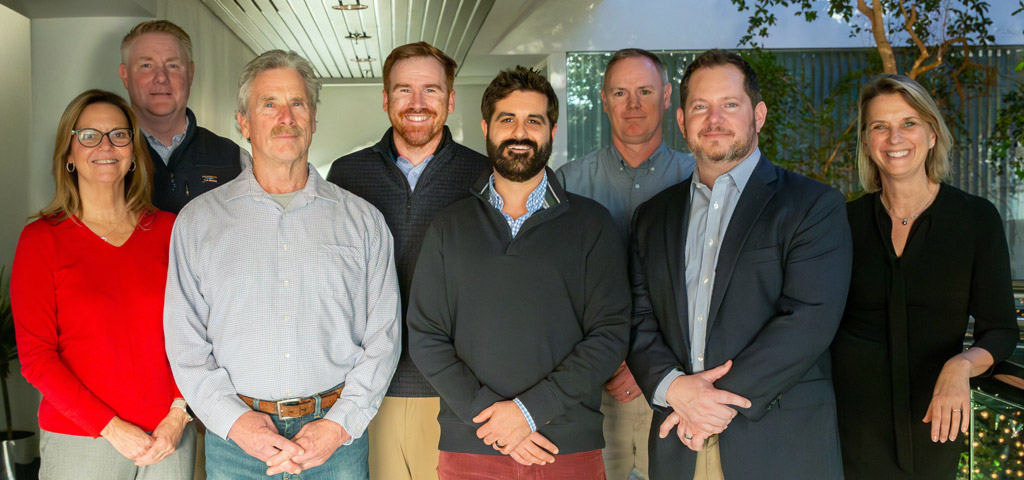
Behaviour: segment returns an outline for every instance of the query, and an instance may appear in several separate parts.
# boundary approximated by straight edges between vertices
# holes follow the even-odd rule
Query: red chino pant
[[[555,462],[544,465],[523,466],[509,456],[460,453],[440,451],[438,470],[439,480],[606,480],[604,466],[600,449],[572,454],[555,455]]]

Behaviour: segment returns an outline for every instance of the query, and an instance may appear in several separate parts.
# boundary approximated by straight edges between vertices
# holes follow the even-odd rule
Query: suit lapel
[[[665,218],[665,243],[671,284],[670,288],[674,295],[678,322],[683,335],[685,365],[689,365],[690,339],[689,335],[688,302],[685,274],[685,249],[688,220],[690,209],[690,186],[692,181],[692,177],[677,185],[677,196],[669,203]]]
[[[709,335],[716,320],[723,298],[731,279],[740,252],[747,239],[752,227],[776,191],[777,186],[775,181],[777,177],[774,167],[762,154],[742,193],[731,218],[719,252],[715,273],[715,280],[709,308],[707,332]]]

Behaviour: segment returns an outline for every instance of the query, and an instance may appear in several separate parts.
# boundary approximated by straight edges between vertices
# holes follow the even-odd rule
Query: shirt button
[[[283,245],[283,250],[286,251],[288,250],[288,245],[286,244]]]
[[[704,277],[702,281],[705,284],[707,284],[709,280],[709,278],[708,277]]]
[[[284,288],[289,286],[289,282],[290,281],[286,280],[283,283]]]
[[[653,172],[655,169],[654,167],[651,167],[650,170],[651,171]]]
[[[701,354],[702,355],[698,355],[697,359],[699,359],[697,360],[703,362],[704,358],[705,357]]]
[[[294,394],[293,393],[290,389],[288,390],[286,390],[286,395],[290,396]]]
[[[714,209],[718,209],[719,208],[719,204],[717,203],[716,202],[713,206]]]
[[[697,320],[698,322],[702,322],[703,321],[703,317],[700,315],[698,315]]]
[[[290,320],[290,317],[288,315],[284,315],[283,318],[284,321],[286,322]]]
[[[284,356],[286,358],[290,358],[290,353],[285,353]]]
[[[635,189],[639,189],[640,187],[640,185],[639,184],[635,184]]]
[[[709,246],[713,246],[714,244],[714,239],[709,239],[708,244]]]

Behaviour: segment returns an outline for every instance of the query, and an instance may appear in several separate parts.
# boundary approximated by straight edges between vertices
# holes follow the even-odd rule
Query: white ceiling
[[[380,78],[383,60],[395,46],[423,40],[435,45],[461,65],[496,0],[340,0],[344,5],[355,5],[357,1],[368,8],[360,10],[336,10],[331,7],[339,4],[339,0],[200,0],[256,53],[276,48],[296,51],[312,62],[319,76],[327,82],[344,83],[348,81],[364,82],[368,79]]]

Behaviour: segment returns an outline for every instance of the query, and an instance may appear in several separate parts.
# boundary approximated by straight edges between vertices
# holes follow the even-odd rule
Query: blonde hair
[[[162,33],[171,35],[177,39],[179,43],[181,53],[186,67],[192,60],[192,43],[190,37],[185,31],[175,24],[166,20],[156,20],[152,21],[148,21],[137,24],[122,40],[121,45],[121,58],[123,64],[127,64],[128,58],[128,53],[137,38],[146,33]]]
[[[115,93],[96,89],[92,89],[82,93],[69,103],[59,121],[56,135],[52,169],[55,186],[55,195],[52,201],[35,216],[55,221],[61,221],[73,215],[78,216],[82,214],[81,198],[78,189],[78,173],[67,171],[67,161],[71,151],[71,142],[76,141],[72,132],[80,116],[89,105],[103,103],[117,107],[125,116],[133,133],[132,146],[133,159],[137,167],[125,175],[125,197],[128,209],[133,212],[143,212],[150,213],[156,210],[151,201],[153,167],[147,147],[138,126],[137,119],[127,102]]]
[[[953,139],[937,105],[925,88],[914,80],[902,75],[884,74],[874,78],[861,91],[858,108],[857,162],[859,179],[866,192],[870,193],[881,190],[880,171],[872,160],[864,142],[867,128],[865,114],[870,101],[882,95],[891,94],[899,94],[922,118],[931,128],[936,137],[935,146],[928,151],[924,166],[928,177],[933,182],[938,183],[948,178],[950,168],[949,153],[953,145]]]

